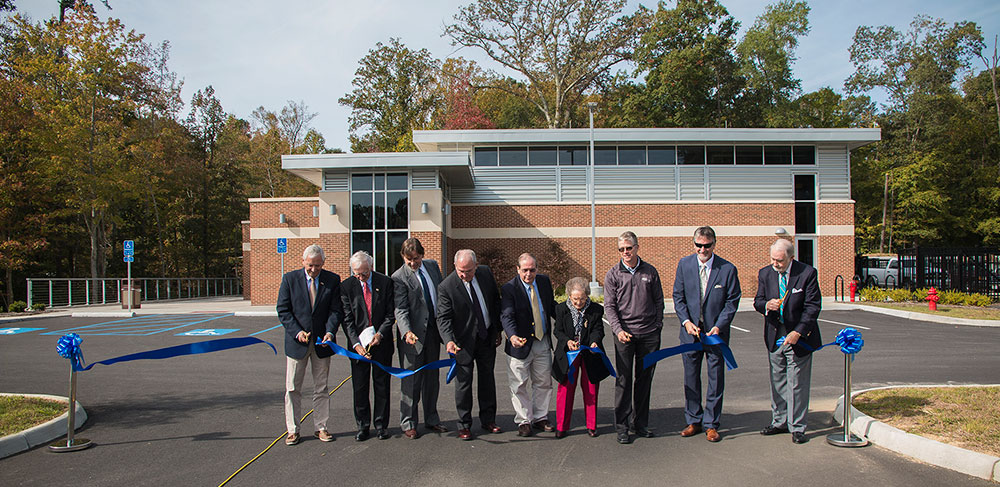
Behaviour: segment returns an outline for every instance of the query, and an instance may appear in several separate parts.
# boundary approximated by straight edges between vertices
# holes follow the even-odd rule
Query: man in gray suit
[[[409,238],[402,244],[401,253],[405,263],[391,275],[394,284],[395,312],[397,327],[397,342],[401,368],[414,370],[439,358],[441,342],[435,319],[437,289],[443,279],[437,262],[431,259],[424,259],[425,250],[417,238]],[[401,428],[407,438],[416,439],[418,435],[416,429],[419,413],[419,403],[423,398],[424,408],[424,424],[427,429],[440,433],[448,431],[441,423],[437,408],[437,400],[439,392],[439,374],[437,370],[429,370],[401,379]]]
[[[812,352],[821,346],[822,341],[817,320],[821,307],[821,295],[818,284],[816,269],[794,259],[794,245],[790,240],[778,239],[770,248],[771,264],[761,269],[758,275],[758,288],[754,301],[754,308],[765,317],[764,334],[765,344],[769,352],[772,422],[760,431],[763,436],[791,432],[793,443],[800,444],[808,441],[805,433],[810,391]],[[779,337],[784,339],[780,346],[777,342]]]

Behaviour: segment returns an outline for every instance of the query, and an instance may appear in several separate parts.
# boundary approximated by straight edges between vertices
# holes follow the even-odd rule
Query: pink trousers
[[[588,379],[586,368],[582,366],[582,360],[576,360],[574,380],[557,384],[556,430],[564,432],[569,430],[573,407],[576,385],[576,381],[580,381],[585,409],[587,429],[596,430],[598,384],[592,384]]]

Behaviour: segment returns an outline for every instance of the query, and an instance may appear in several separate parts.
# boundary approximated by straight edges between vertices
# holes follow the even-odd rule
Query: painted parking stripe
[[[739,327],[733,326],[735,325],[730,325],[730,329],[731,328],[748,333],[751,333],[751,331]]]
[[[238,329],[197,329],[175,334],[175,336],[219,336],[228,334],[240,330]]]
[[[280,323],[279,325],[263,330],[256,332],[250,334],[249,336],[253,336],[259,334],[282,327],[282,326]]]
[[[871,328],[855,324],[849,324],[830,320],[822,319],[817,319],[817,321],[825,322],[837,325],[845,326],[864,329],[865,330],[871,330]]]
[[[109,335],[132,336],[146,336],[161,333],[192,326],[234,315],[230,313],[212,313],[214,314],[154,315],[149,315],[82,326],[53,332],[43,333],[43,335],[58,335],[73,332],[83,335]]]
[[[11,335],[24,333],[46,329],[44,328],[27,328],[13,327],[11,328],[6,328],[0,329],[0,335]]]

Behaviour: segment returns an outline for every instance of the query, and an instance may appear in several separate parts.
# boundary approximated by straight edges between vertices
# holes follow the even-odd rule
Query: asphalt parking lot
[[[613,380],[600,383],[597,439],[586,436],[579,399],[570,436],[556,441],[549,432],[526,438],[516,436],[506,379],[506,357],[499,352],[496,369],[501,434],[489,435],[477,430],[474,442],[456,440],[453,386],[443,386],[438,408],[450,434],[424,433],[416,440],[405,439],[398,428],[398,382],[394,382],[390,439],[355,442],[350,382],[333,395],[330,428],[337,441],[325,444],[308,435],[294,448],[279,442],[227,484],[233,486],[300,484],[514,485],[531,484],[772,485],[779,483],[901,485],[994,485],[987,481],[912,461],[882,448],[840,449],[827,444],[824,436],[837,430],[831,416],[836,398],[842,394],[843,355],[834,347],[817,353],[813,369],[809,443],[795,446],[788,435],[762,437],[757,432],[770,421],[767,367],[759,314],[740,311],[734,323],[731,346],[740,368],[728,372],[721,443],[707,443],[702,435],[682,439],[677,432],[684,427],[681,361],[675,357],[659,363],[654,378],[651,425],[658,437],[617,445],[612,425]],[[91,439],[97,446],[79,452],[55,454],[43,446],[0,460],[0,485],[218,485],[283,434],[284,361],[281,331],[275,318],[242,318],[222,313],[125,320],[101,318],[46,318],[12,325],[39,329],[0,337],[0,391],[67,395],[69,363],[54,352],[58,336],[70,330],[82,334],[85,358],[90,361],[201,340],[227,330],[225,337],[253,335],[276,345],[277,356],[264,344],[203,355],[102,366],[78,374],[78,397],[90,418],[77,435]],[[1000,383],[1000,329],[921,322],[858,311],[823,311],[820,325],[826,343],[845,325],[858,326],[864,335],[865,347],[853,365],[854,389],[893,384],[964,383]],[[350,374],[347,359],[333,358],[330,376],[331,388]],[[664,347],[677,344],[677,319],[669,314],[661,340]]]

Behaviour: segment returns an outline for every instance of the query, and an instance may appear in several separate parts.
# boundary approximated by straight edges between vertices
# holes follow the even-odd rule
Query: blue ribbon
[[[610,360],[604,351],[596,347],[581,346],[576,350],[570,350],[566,352],[569,365],[568,374],[568,382],[573,384],[575,372],[574,363],[582,351],[586,350],[598,355],[601,357],[604,364],[612,377],[618,377],[613,367]]]
[[[243,347],[259,343],[263,343],[270,346],[276,355],[276,348],[270,343],[255,337],[228,338],[203,341],[131,354],[95,362],[83,367],[83,358],[81,344],[83,339],[74,333],[62,336],[57,343],[57,351],[59,355],[72,361],[73,371],[87,371],[99,364],[106,365],[129,361],[149,359],[162,359],[180,356],[207,353]]]
[[[384,365],[378,362],[348,350],[331,341],[322,341],[318,339],[316,345],[325,345],[330,347],[334,354],[369,363],[378,367],[390,375],[401,379],[415,374],[425,369],[437,369],[449,367],[446,377],[446,384],[451,382],[456,372],[456,361],[453,355],[449,354],[450,358],[438,360],[424,365],[414,370],[406,369]]]
[[[834,341],[820,346],[814,349],[806,343],[801,341],[795,344],[811,352],[817,351],[832,345],[838,345],[843,354],[855,354],[861,351],[864,344],[861,332],[853,328],[848,327],[840,330],[836,336]],[[784,342],[786,337],[782,336],[776,340],[776,344],[779,348]]]
[[[732,370],[738,367],[733,354],[731,350],[725,342],[717,335],[713,335],[709,336],[704,333],[699,334],[700,341],[662,349],[646,355],[643,359],[643,369],[647,368],[661,360],[676,355],[687,352],[704,350],[704,346],[719,346],[726,364],[727,370]]]

